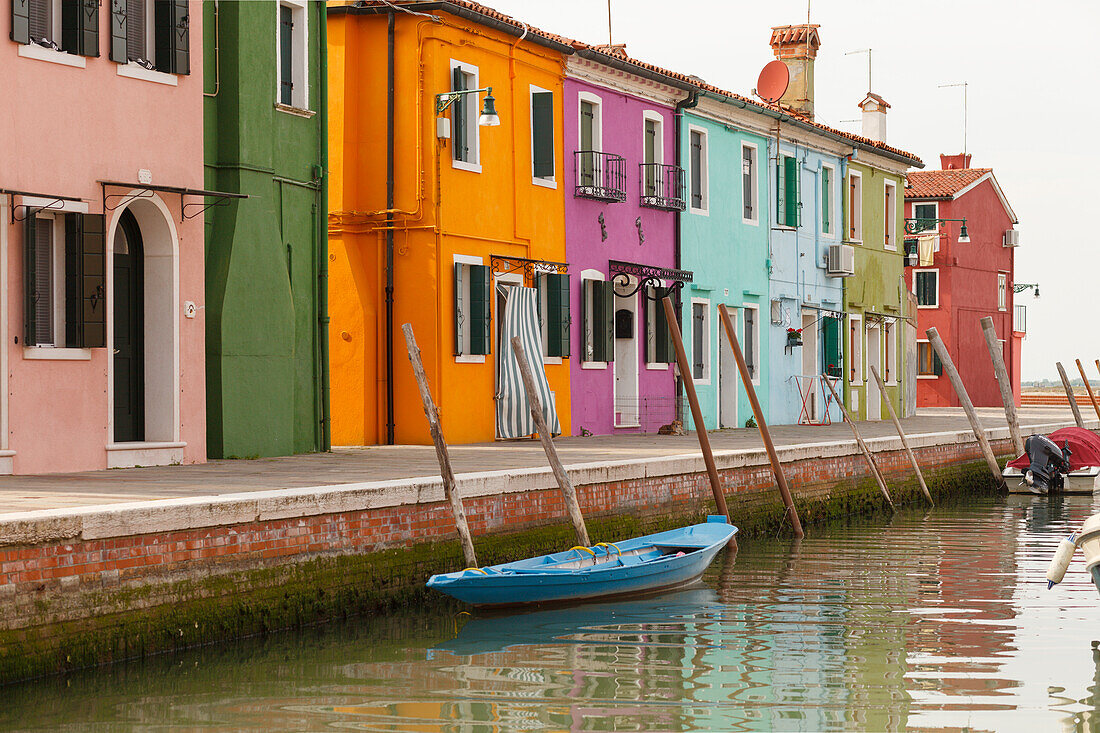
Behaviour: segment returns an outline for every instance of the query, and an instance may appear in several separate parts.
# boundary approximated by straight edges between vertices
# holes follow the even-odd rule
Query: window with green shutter
[[[570,335],[571,325],[570,302],[570,279],[568,274],[560,273],[552,273],[545,276],[547,301],[546,316],[546,356],[565,358],[570,357]]]
[[[99,57],[98,41],[99,3],[80,0],[61,0],[62,30],[61,48],[68,53],[92,57]]]
[[[826,234],[832,234],[833,182],[833,178],[832,169],[823,166],[821,179],[822,232]]]
[[[454,273],[454,355],[484,355],[491,352],[491,286],[490,269],[486,266],[476,264],[456,263]]]
[[[452,134],[452,158],[457,161],[469,162],[471,158],[469,139],[470,134],[469,125],[470,125],[467,100],[477,95],[463,95],[451,104],[452,120],[453,129]],[[467,80],[468,74],[461,68],[457,66],[452,71],[451,91],[463,91],[470,88]]]
[[[841,351],[840,326],[840,320],[832,317],[825,317],[822,321],[822,332],[824,367],[824,373],[837,378],[842,376],[843,355]]]
[[[293,67],[294,41],[294,27],[293,8],[281,3],[278,7],[279,18],[279,102],[285,105],[293,105],[294,100]]]
[[[533,178],[550,181],[554,181],[555,173],[554,146],[554,97],[552,92],[541,90],[537,91],[532,90],[531,101],[532,147]]]
[[[614,284],[608,281],[585,279],[582,288],[583,307],[582,322],[582,360],[588,362],[597,362],[608,363],[614,361]]]
[[[942,376],[942,363],[930,342],[924,341],[917,341],[917,372],[918,376]]]
[[[927,307],[938,307],[938,271],[934,270],[919,270],[914,272],[914,287],[917,298],[918,306]]]
[[[799,227],[801,222],[800,179],[797,158],[793,157],[783,156],[783,194],[785,203],[783,220],[783,224],[789,227]]]
[[[671,332],[664,310],[662,299],[667,296],[672,297],[672,292],[671,288],[647,288],[646,307],[646,339],[645,358],[647,364],[664,364],[675,363],[676,357]]]

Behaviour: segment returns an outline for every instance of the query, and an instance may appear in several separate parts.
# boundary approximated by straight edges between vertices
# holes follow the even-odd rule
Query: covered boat
[[[566,551],[483,568],[468,568],[459,572],[433,575],[426,585],[473,605],[484,607],[567,602],[655,592],[683,587],[699,579],[719,550],[727,544],[737,531],[724,516],[709,516],[707,522],[615,543],[601,543],[592,547],[576,547]]]
[[[1077,427],[1067,427],[1055,431],[1047,436],[1033,435],[1025,441],[1025,454],[1008,463],[1002,473],[1010,492],[1019,493],[1041,493],[1056,492],[1093,494],[1100,486],[1100,437],[1089,430]]]

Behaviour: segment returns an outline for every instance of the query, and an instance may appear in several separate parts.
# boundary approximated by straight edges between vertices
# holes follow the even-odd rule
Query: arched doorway
[[[114,366],[114,438],[116,442],[132,442],[145,440],[145,359],[144,336],[145,323],[144,248],[140,228],[134,214],[127,210],[122,212],[115,233],[113,244],[114,303],[113,308],[114,327],[113,342]]]

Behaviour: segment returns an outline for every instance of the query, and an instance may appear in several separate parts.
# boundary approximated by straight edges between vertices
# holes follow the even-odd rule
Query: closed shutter
[[[146,17],[146,5],[145,0],[125,0],[126,4],[126,56],[125,61],[136,60],[147,60],[149,56],[146,40],[147,23],[152,23],[152,19]]]
[[[51,0],[30,0],[29,11],[29,34],[31,43],[37,43],[43,41],[54,41],[53,35],[52,12],[53,7]]]
[[[128,0],[111,0],[110,39],[110,49],[109,58],[113,61],[120,63],[128,63],[127,48],[127,35],[129,24],[127,16]]]
[[[786,159],[781,157],[776,165],[776,199],[777,203],[776,212],[776,220],[779,225],[785,225],[786,221],[786,213],[788,205],[785,193],[786,191],[785,179],[786,179],[785,167],[782,161]]]
[[[62,22],[62,33],[61,46],[64,51],[73,54],[95,57],[99,55],[98,46],[98,21],[99,17],[98,2],[85,2],[85,0],[61,0]]]
[[[742,151],[743,158],[742,168],[743,215],[745,219],[753,219],[753,208],[752,204],[753,196],[753,150],[743,146]]]
[[[831,213],[832,209],[831,192],[831,170],[828,168],[822,168],[822,229],[824,233],[831,233]]]
[[[477,355],[491,354],[491,288],[489,267],[482,265],[469,265],[470,317],[469,321],[470,337],[470,353]]]
[[[800,225],[800,212],[799,189],[800,178],[797,159],[793,157],[784,157],[784,182],[785,186],[784,195],[786,205],[784,222],[787,226],[796,227]]]
[[[943,366],[939,356],[937,352],[933,349],[932,357],[933,359],[933,374],[936,376],[942,376],[943,370]]]
[[[744,350],[744,356],[749,374],[751,379],[755,379],[757,375],[756,370],[757,366],[755,361],[756,323],[756,310],[749,308],[744,308],[744,335],[745,339]]]
[[[840,328],[838,319],[827,317],[822,320],[823,351],[825,362],[825,374],[837,377],[841,376],[842,358],[839,334]]]
[[[15,42],[25,44],[30,44],[30,24],[31,0],[11,0],[11,22],[10,39]]]
[[[696,208],[703,208],[702,180],[702,134],[698,132],[691,132],[690,137],[691,194],[692,207]]]
[[[703,377],[705,365],[704,360],[704,352],[703,348],[705,335],[704,331],[705,325],[705,305],[701,304],[693,304],[692,338],[693,344],[692,350],[693,362],[693,379],[700,379]]]
[[[158,71],[180,75],[189,75],[189,17],[187,0],[154,0],[154,14],[155,66]]]
[[[554,137],[553,114],[553,94],[549,92],[537,92],[532,94],[532,139],[533,173],[536,178],[552,179],[554,175]]]
[[[467,140],[467,127],[468,123],[466,111],[467,95],[463,95],[451,104],[453,131],[452,143],[453,159],[459,161],[469,161],[469,154]],[[452,72],[452,91],[461,91],[466,90],[466,80],[465,73],[457,66]]]
[[[676,362],[676,354],[671,331],[662,302],[664,297],[671,297],[671,289],[657,289],[658,299],[655,305],[655,353],[650,362],[667,364]]]
[[[25,215],[23,232],[24,246],[23,250],[24,262],[24,342],[26,346],[33,346],[38,343],[35,317],[36,258],[37,220],[33,211],[29,209]]]
[[[81,232],[80,243],[80,279],[81,321],[80,338],[77,344],[84,348],[101,348],[106,346],[106,326],[105,258],[106,241],[105,216],[100,214],[85,214],[81,215],[71,215],[72,219],[79,219]]]
[[[80,214],[64,215],[65,225],[65,271],[64,298],[65,314],[65,341],[56,345],[75,347],[79,345],[82,339],[81,264],[81,231],[82,219]]]
[[[570,307],[570,279],[568,274],[548,274],[545,278],[544,290],[546,294],[547,330],[547,339],[546,348],[548,356],[566,358],[570,357],[570,328],[571,324]]]
[[[857,224],[857,202],[858,196],[856,180],[855,176],[849,176],[849,200],[848,204],[849,216],[849,226],[850,232],[848,237],[852,240],[856,240]]]
[[[279,70],[280,74],[279,85],[279,97],[282,104],[293,105],[293,9],[288,6],[279,4],[279,55]]]
[[[454,355],[460,355],[464,353],[464,322],[469,315],[463,312],[463,298],[464,264],[455,262],[454,269]]]
[[[593,309],[593,361],[609,363],[614,361],[614,284],[609,281],[592,281],[594,290]]]

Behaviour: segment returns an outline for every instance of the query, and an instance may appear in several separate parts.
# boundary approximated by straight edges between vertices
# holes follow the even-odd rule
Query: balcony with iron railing
[[[1017,304],[1014,308],[1013,329],[1015,332],[1026,333],[1026,306]]]
[[[671,211],[682,211],[686,210],[685,191],[685,170],[679,166],[659,163],[643,163],[639,165],[640,171],[640,206]]]
[[[582,150],[574,153],[575,171],[575,195],[607,202],[626,202],[625,157],[600,151]]]

